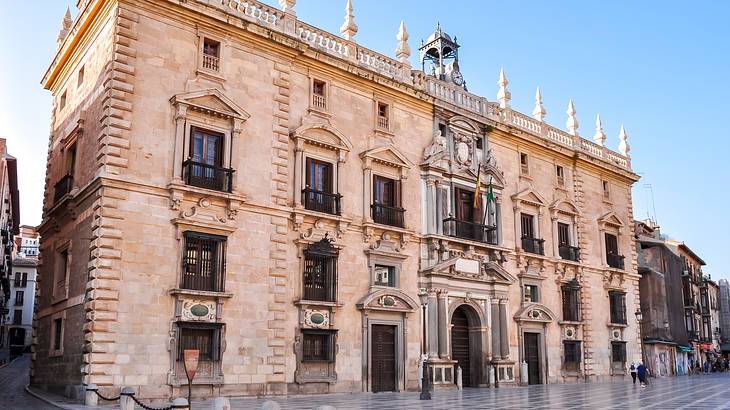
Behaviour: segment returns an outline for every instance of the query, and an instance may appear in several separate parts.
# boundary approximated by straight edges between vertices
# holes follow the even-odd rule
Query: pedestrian
[[[703,367],[704,365],[704,373],[709,373],[709,362],[707,361],[705,361]]]
[[[640,363],[638,367],[637,368],[637,375],[639,379],[641,387],[644,388],[646,385],[647,369],[643,363]]]
[[[629,367],[630,374],[632,378],[633,382],[633,384],[636,384],[637,375],[637,371],[636,366],[634,362],[632,362]]]

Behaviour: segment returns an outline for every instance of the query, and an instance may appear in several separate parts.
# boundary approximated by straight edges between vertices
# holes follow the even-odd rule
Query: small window
[[[617,291],[609,291],[610,315],[610,322],[614,324],[627,324],[626,315],[625,297],[625,293]]]
[[[83,84],[84,80],[85,68],[83,65],[79,70],[77,76],[77,87],[79,87]]]
[[[326,110],[327,108],[326,83],[323,81],[314,79],[312,83],[312,106],[322,110]]]
[[[580,367],[581,357],[581,341],[563,341],[564,349],[564,369],[570,371],[578,371]]]
[[[75,172],[75,167],[77,152],[77,147],[75,141],[72,145],[67,148],[66,153],[66,175],[73,176]]]
[[[184,360],[184,350],[199,350],[199,360],[205,362],[220,361],[220,325],[212,324],[179,323],[178,352],[178,361]]]
[[[476,140],[476,149],[481,150],[483,150],[484,144],[484,138],[480,137],[479,136]]]
[[[55,351],[61,350],[62,345],[63,327],[63,318],[58,318],[53,321],[53,333],[52,346],[52,350],[57,350]]]
[[[524,302],[538,303],[538,286],[536,285],[524,285]]]
[[[220,42],[205,38],[203,42],[203,59],[202,64],[203,68],[213,71],[219,71],[220,53]]]
[[[377,105],[378,116],[377,121],[377,126],[382,129],[389,130],[389,107],[387,104],[378,102]]]
[[[610,197],[610,187],[609,182],[604,180],[602,183],[603,195],[604,199],[608,200]]]
[[[313,361],[332,362],[334,359],[334,332],[322,330],[304,330],[302,336],[302,361]]]
[[[59,103],[59,109],[62,110],[63,110],[66,104],[67,98],[67,93],[68,92],[64,91],[60,98]]]
[[[16,325],[21,325],[22,323],[22,317],[23,311],[21,310],[14,310],[13,320],[13,324]]]
[[[181,288],[195,290],[222,292],[224,288],[225,254],[226,244],[226,238],[219,236],[202,234],[191,232],[184,232],[183,274]]]
[[[626,342],[611,342],[612,360],[613,363],[624,363],[626,360]]]
[[[395,287],[395,266],[375,265],[374,272],[375,276],[374,285],[384,286]]]
[[[563,187],[565,184],[564,169],[561,165],[556,165],[556,178],[558,186],[559,186]]]
[[[529,163],[528,154],[524,153],[520,153],[520,170],[521,174],[526,175],[530,174],[529,173]]]
[[[67,249],[65,249],[57,254],[57,266],[55,276],[54,296],[58,297],[65,295],[66,279],[68,267],[69,253]]]
[[[15,300],[15,305],[18,306],[22,306],[24,302],[24,291],[16,291]]]

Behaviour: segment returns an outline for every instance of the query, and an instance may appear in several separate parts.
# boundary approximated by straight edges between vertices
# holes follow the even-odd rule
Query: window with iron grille
[[[53,350],[60,350],[62,346],[63,324],[63,318],[58,318],[53,321],[53,339],[52,344]]]
[[[626,360],[626,342],[611,342],[611,354],[612,362],[617,363],[624,363]]]
[[[626,318],[625,293],[617,291],[609,291],[610,313],[610,319],[611,323],[620,324],[627,324]]]
[[[579,366],[581,361],[581,341],[564,341],[564,366],[565,370],[570,370],[575,371],[579,370]]]
[[[199,360],[204,361],[220,361],[220,342],[221,325],[217,324],[203,323],[196,323],[178,322],[179,333],[178,338],[177,360],[180,361],[184,360],[184,350],[199,350]]]
[[[185,289],[224,292],[224,282],[226,238],[221,236],[203,234],[191,232],[184,232],[183,273],[181,287]]]
[[[579,292],[580,288],[575,281],[563,286],[561,290],[562,294],[563,321],[580,321],[580,307]]]
[[[304,300],[319,301],[336,302],[337,265],[338,251],[331,243],[331,240],[325,236],[322,240],[311,245],[304,252],[303,295]]]
[[[302,330],[302,361],[319,361],[330,362],[334,361],[335,331],[327,330]]]

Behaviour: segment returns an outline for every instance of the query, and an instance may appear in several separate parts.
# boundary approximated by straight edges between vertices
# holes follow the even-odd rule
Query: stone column
[[[239,142],[242,130],[242,119],[234,119],[233,129],[231,137],[231,141],[227,158],[228,157],[230,162],[228,166],[234,170],[231,176],[231,186],[233,191],[236,191],[237,186],[238,176],[242,170],[236,167],[236,160],[239,154],[238,149]]]
[[[500,343],[501,337],[500,333],[501,329],[500,321],[499,306],[499,300],[495,298],[491,300],[491,326],[492,328],[491,341],[492,359],[499,359],[501,355]]]
[[[551,215],[552,229],[552,238],[553,250],[553,254],[555,258],[560,259],[559,251],[559,247],[558,226],[557,215]]]
[[[428,324],[427,322],[428,340],[427,345],[429,358],[434,358],[438,357],[438,304],[436,292],[434,289],[428,289],[427,304]]]
[[[500,327],[500,347],[501,355],[502,359],[509,359],[509,337],[507,326],[507,299],[501,299],[499,305]]]
[[[175,117],[176,130],[174,148],[173,171],[173,181],[180,183],[182,183],[182,164],[185,159],[184,156],[184,149],[185,123],[187,108],[185,105],[178,105]]]
[[[435,188],[433,179],[425,179],[426,187],[426,194],[424,197],[425,202],[424,207],[426,214],[426,233],[435,233],[434,217],[436,213],[436,202],[435,200],[436,196],[434,193]]]
[[[445,359],[449,357],[448,334],[448,293],[447,289],[440,289],[438,293],[438,339],[439,347],[438,352],[440,358]]]
[[[492,358],[492,330],[493,329],[492,322],[492,317],[490,308],[491,304],[488,297],[484,302],[484,315],[486,322],[483,326],[486,329],[484,341],[485,341],[484,348],[484,352],[488,360]]]

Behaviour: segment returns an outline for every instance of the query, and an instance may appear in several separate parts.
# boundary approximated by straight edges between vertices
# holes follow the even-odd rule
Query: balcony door
[[[455,188],[455,202],[456,218],[461,221],[472,222],[481,222],[475,219],[476,215],[474,205],[474,192],[458,188]]]
[[[535,238],[534,223],[534,219],[533,215],[522,213],[521,216],[521,234],[523,238]]]
[[[557,227],[558,225],[558,238],[559,246],[564,247],[571,246],[570,239],[570,235],[569,231],[570,227],[568,224],[558,222]]]
[[[222,167],[223,136],[218,134],[196,128],[193,128],[190,157],[196,163],[208,165],[214,167]]]
[[[306,165],[307,169],[306,176],[306,187],[310,190],[329,194],[333,193],[332,190],[333,185],[332,182],[332,164],[311,158],[307,158]]]

